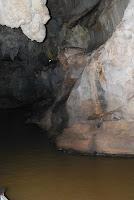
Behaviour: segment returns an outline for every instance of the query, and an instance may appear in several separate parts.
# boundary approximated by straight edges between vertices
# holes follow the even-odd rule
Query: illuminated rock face
[[[117,27],[111,38],[102,46],[94,52],[91,56],[87,55],[85,67],[80,78],[75,84],[67,100],[66,107],[66,111],[68,114],[68,124],[61,135],[57,139],[57,146],[61,149],[69,149],[87,153],[107,154],[130,155],[134,155],[134,83],[134,60],[133,56],[134,52],[134,22],[133,18],[134,14],[134,0],[130,0],[127,8],[125,11],[124,16],[121,22]],[[67,63],[75,58],[68,59],[66,55],[67,60],[63,62]]]
[[[42,42],[44,39],[46,35],[46,29],[44,25],[47,23],[50,18],[48,8],[47,10],[46,4],[46,0],[4,0],[0,0],[0,23],[1,25],[5,25],[12,28],[16,28],[21,27],[22,30],[25,35],[32,40],[36,40],[38,42]]]

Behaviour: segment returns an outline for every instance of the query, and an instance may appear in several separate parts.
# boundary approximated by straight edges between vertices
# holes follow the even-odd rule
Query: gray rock
[[[57,144],[59,148],[76,150],[82,152],[103,154],[134,155],[134,133],[133,129],[134,119],[134,78],[133,74],[134,70],[134,62],[133,58],[134,44],[134,24],[133,22],[134,6],[133,0],[129,4],[125,11],[124,16],[119,26],[117,26],[116,30],[108,41],[91,55],[92,56],[87,55],[85,67],[81,76],[73,88],[68,98],[66,105],[66,111],[68,114],[68,123],[62,134],[57,137]]]

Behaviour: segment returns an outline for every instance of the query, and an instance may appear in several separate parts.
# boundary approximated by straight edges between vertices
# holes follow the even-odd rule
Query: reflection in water
[[[58,152],[49,144],[47,139],[38,128],[30,125],[24,125],[24,118],[20,116],[17,112],[13,113],[8,111],[8,113],[2,112],[0,117],[1,121],[0,128],[1,126],[0,153],[0,185],[8,187],[8,196],[12,200],[64,200],[106,200],[104,199],[113,200],[129,200],[134,199],[134,159],[104,158],[95,158],[87,156],[69,155]]]

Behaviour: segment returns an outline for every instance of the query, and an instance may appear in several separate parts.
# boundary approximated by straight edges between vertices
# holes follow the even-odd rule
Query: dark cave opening
[[[44,147],[45,145],[45,144],[49,143],[47,136],[37,125],[26,123],[26,121],[29,115],[30,111],[29,107],[21,107],[23,108],[10,109],[0,110],[0,122],[1,120],[0,127],[1,152],[3,147],[5,151],[6,150],[10,152],[10,150],[12,151],[13,149],[16,150],[16,154],[17,153],[17,149],[22,148],[24,149],[30,147],[31,144],[37,144],[38,147],[38,141],[44,141]]]

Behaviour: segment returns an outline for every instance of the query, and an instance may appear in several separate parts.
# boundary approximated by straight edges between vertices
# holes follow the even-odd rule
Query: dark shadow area
[[[30,124],[26,123],[26,119],[27,119],[30,108],[28,107],[24,107],[22,108],[16,109],[0,110],[0,139],[1,143],[0,148],[1,151],[16,151],[16,153],[21,149],[26,150],[34,148],[49,148],[49,141],[46,134],[37,126],[33,124]]]

